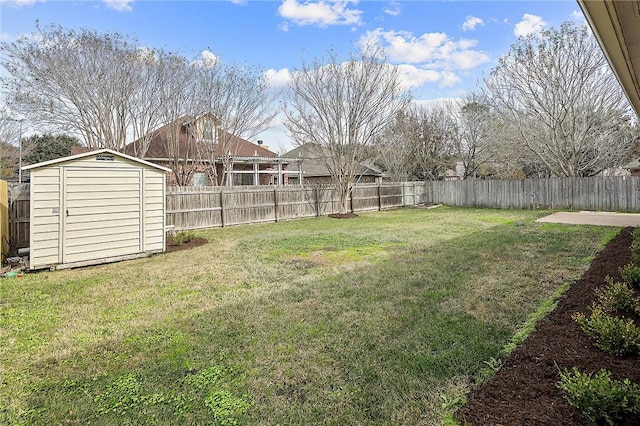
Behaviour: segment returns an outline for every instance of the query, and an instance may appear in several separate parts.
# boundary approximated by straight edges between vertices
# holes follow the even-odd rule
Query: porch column
[[[298,161],[299,177],[299,184],[302,185],[303,183],[303,174],[302,165],[302,161]]]
[[[254,185],[260,185],[259,178],[259,165],[256,159],[253,164],[254,178]]]
[[[282,185],[282,165],[280,161],[277,162],[278,178],[278,185]]]

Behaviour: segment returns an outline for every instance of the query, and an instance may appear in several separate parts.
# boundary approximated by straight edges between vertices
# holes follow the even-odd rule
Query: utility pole
[[[19,169],[19,182],[21,185],[22,181],[22,140],[21,142],[22,136],[22,127],[23,119],[22,119],[20,120],[19,121]]]

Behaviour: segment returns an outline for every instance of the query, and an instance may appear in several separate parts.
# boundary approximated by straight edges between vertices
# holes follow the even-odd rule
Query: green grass
[[[76,270],[37,273],[0,281],[0,424],[337,424],[439,424],[462,402],[473,381],[485,379],[487,366],[493,366],[510,342],[519,341],[535,318],[548,310],[552,296],[581,275],[597,251],[618,231],[613,228],[581,226],[552,226],[534,223],[543,212],[444,208],[408,209],[371,213],[349,220],[322,218],[212,230],[197,233],[209,239],[207,246],[133,261]]]

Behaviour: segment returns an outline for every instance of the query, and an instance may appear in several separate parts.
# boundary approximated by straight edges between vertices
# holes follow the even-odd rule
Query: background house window
[[[214,142],[215,140],[214,134],[215,128],[213,121],[207,119],[202,122],[202,137],[204,141],[210,142]]]
[[[209,185],[209,181],[208,174],[205,172],[195,172],[193,176],[193,186],[207,186]]]

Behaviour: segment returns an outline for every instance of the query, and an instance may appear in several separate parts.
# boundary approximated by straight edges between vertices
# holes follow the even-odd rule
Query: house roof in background
[[[314,147],[311,143],[306,143],[284,154],[283,157],[291,159],[303,159],[299,162],[291,162],[287,170],[292,172],[302,170],[305,176],[315,176],[322,177],[331,175],[328,169],[323,163],[322,159],[318,155],[318,149]],[[361,176],[381,176],[382,172],[371,166],[360,163],[356,166],[356,175]]]
[[[161,159],[169,159],[172,157],[168,148],[167,134],[171,126],[178,124],[182,126],[194,122],[193,118],[189,116],[184,116],[174,121],[166,124],[154,131],[145,158],[158,160]],[[234,136],[223,130],[218,130],[220,137],[224,135],[232,137],[234,142],[230,144],[233,148],[232,157],[240,156],[247,157],[251,156],[273,158],[278,156],[278,154],[262,147],[238,136]],[[189,153],[189,158],[194,159],[196,154],[189,144],[188,136],[186,131],[182,131],[179,140],[179,148],[181,153]],[[135,144],[139,144],[139,141],[135,141],[125,147],[125,152],[131,155],[135,153]],[[216,157],[221,157],[228,154],[220,151],[220,144],[217,144],[215,153]]]

